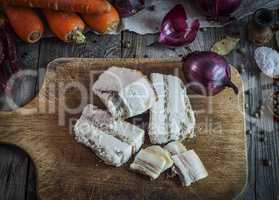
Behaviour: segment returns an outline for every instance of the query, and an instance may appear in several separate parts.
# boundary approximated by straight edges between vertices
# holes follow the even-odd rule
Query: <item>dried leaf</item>
[[[227,37],[215,43],[211,49],[211,51],[223,56],[228,55],[231,51],[235,49],[237,45],[240,40],[239,38]]]

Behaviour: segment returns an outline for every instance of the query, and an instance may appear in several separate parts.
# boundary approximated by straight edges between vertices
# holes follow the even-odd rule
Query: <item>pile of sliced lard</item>
[[[108,110],[100,109],[94,105],[87,105],[84,109],[74,128],[74,135],[76,140],[89,148],[102,160],[107,164],[118,167],[126,163],[135,155],[134,161],[130,165],[130,169],[141,174],[148,176],[152,180],[157,179],[165,170],[170,170],[179,176],[183,186],[188,186],[195,182],[208,176],[208,174],[200,159],[194,150],[187,150],[181,142],[186,139],[195,137],[195,118],[186,89],[182,81],[176,76],[153,73],[150,75],[151,81],[139,71],[126,68],[112,67],[102,73],[92,87],[93,93],[99,97]],[[151,145],[145,149],[141,149],[145,139],[145,131],[134,125],[125,121],[125,119],[139,115],[148,111],[150,112],[149,127],[148,133]]]

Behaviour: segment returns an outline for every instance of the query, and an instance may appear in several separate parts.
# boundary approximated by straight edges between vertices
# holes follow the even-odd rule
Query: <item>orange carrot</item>
[[[110,12],[108,12],[100,14],[81,14],[81,16],[86,23],[95,31],[100,33],[103,34],[115,31],[117,30],[120,20],[120,19],[119,15],[117,11],[113,6]]]
[[[76,14],[67,12],[50,10],[48,9],[43,9],[43,12],[45,16],[49,26],[52,32],[60,39],[65,42],[71,42],[82,43],[85,41],[85,37],[82,32],[84,31],[85,25],[81,18]]]
[[[35,7],[44,8],[63,11],[72,12],[86,13],[90,14],[95,13],[101,13],[110,11],[111,7],[111,5],[108,1],[104,0],[2,0],[3,3],[7,5],[14,5],[18,6]]]
[[[4,9],[5,13],[7,16],[11,25],[18,36],[23,40],[30,43],[34,43],[38,41],[42,36],[44,32],[44,27],[42,22],[36,13],[36,12],[29,8],[20,7],[6,6]]]

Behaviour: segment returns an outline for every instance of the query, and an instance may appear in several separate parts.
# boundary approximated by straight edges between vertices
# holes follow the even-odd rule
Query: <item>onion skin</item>
[[[204,15],[208,17],[213,17],[228,16],[238,9],[241,3],[241,0],[196,0],[196,2],[197,6],[201,9]]]
[[[163,21],[161,25],[161,30],[159,38],[159,43],[172,47],[177,47],[187,45],[193,42],[195,39],[200,26],[199,20],[194,20],[189,27],[186,21],[187,20],[187,16],[184,7],[180,4],[178,4],[172,9],[167,14],[164,18]]]
[[[193,90],[196,94],[207,96],[214,96],[219,93],[227,87],[232,88],[237,95],[238,93],[238,89],[231,81],[231,75],[230,66],[224,57],[217,54],[213,52],[200,52],[196,51],[188,55],[183,58],[183,71],[186,79],[189,84],[189,88]]]
[[[144,8],[145,4],[145,0],[112,0],[112,3],[118,11],[121,17],[127,17],[135,15],[138,12]]]

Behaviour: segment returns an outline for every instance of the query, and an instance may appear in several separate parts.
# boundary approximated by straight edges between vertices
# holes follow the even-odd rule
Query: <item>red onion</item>
[[[199,20],[194,20],[189,27],[186,21],[187,20],[187,16],[183,6],[181,4],[177,5],[165,16],[161,25],[161,31],[159,39],[159,43],[166,44],[164,45],[175,47],[180,46],[187,45],[193,42],[195,39],[200,25]]]
[[[112,0],[112,4],[115,6],[119,13],[121,17],[128,17],[133,15],[144,8],[144,0]]]
[[[227,87],[232,88],[237,95],[238,93],[238,88],[232,83],[231,79],[231,75],[230,66],[225,58],[213,52],[194,52],[183,58],[183,68],[186,80],[189,82],[189,88],[198,94],[203,95],[209,96],[213,96],[217,94]]]
[[[196,0],[196,2],[198,6],[203,12],[205,16],[211,17],[228,16],[236,10],[237,10],[241,3],[241,0]]]

